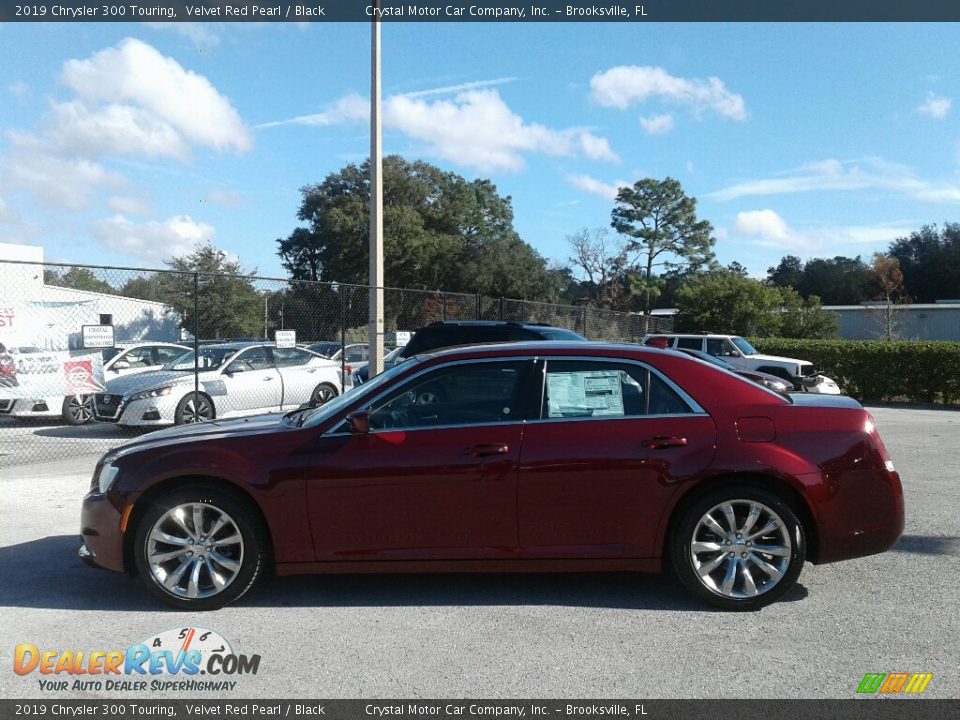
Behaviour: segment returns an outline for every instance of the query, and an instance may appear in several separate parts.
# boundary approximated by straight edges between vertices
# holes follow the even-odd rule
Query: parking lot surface
[[[587,697],[686,698],[787,697],[852,698],[865,672],[933,672],[926,697],[960,698],[960,528],[960,411],[876,408],[871,410],[904,482],[907,513],[905,534],[891,553],[836,564],[805,567],[797,587],[784,600],[755,613],[726,614],[696,603],[670,576],[635,576],[626,574],[335,576],[272,579],[231,607],[209,613],[178,613],[158,604],[135,579],[87,568],[77,559],[79,507],[104,440],[70,439],[71,459],[0,467],[0,613],[0,698],[181,697]],[[30,642],[42,649],[95,651],[122,649],[172,628],[211,628],[229,641],[236,652],[262,656],[257,675],[234,676],[235,688],[216,692],[41,691],[36,672],[21,678],[11,670],[15,645]]]

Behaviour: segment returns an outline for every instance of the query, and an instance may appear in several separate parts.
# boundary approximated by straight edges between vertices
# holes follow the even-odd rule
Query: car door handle
[[[265,382],[274,380],[273,376],[267,376],[263,378],[264,383]]]
[[[682,447],[687,445],[687,439],[684,437],[655,436],[641,442],[641,446],[653,449],[665,449],[677,447]]]
[[[474,446],[465,450],[464,454],[473,457],[484,457],[509,453],[509,446],[506,444],[484,444]]]

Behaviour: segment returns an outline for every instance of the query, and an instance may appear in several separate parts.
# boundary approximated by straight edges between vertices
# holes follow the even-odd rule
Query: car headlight
[[[141,400],[169,395],[172,389],[172,386],[166,386],[158,388],[142,391],[134,394],[128,399],[131,401]]]
[[[110,489],[114,483],[118,474],[119,469],[108,462],[102,466],[97,479],[98,490],[101,494],[105,494]]]

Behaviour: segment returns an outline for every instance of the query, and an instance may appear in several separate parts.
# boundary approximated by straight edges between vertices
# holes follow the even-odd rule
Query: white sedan
[[[71,425],[82,425],[93,419],[93,396],[88,394],[64,395],[61,388],[60,394],[50,395],[49,388],[45,396],[11,399],[0,397],[0,413],[18,418],[59,417]],[[188,346],[163,342],[149,342],[117,346],[103,351],[103,374],[106,382],[113,378],[156,370],[190,350]],[[16,365],[16,372],[21,375],[45,371],[42,366],[52,364],[55,369],[59,361],[56,355],[36,348],[9,348]]]
[[[306,405],[320,405],[341,393],[340,365],[312,352],[299,348],[281,348],[261,343],[226,343],[200,347],[198,356],[191,350],[158,371],[108,380],[106,392],[95,395],[94,411],[97,420],[128,426],[150,426],[193,423],[209,420],[294,409]],[[194,368],[199,370],[195,392]]]

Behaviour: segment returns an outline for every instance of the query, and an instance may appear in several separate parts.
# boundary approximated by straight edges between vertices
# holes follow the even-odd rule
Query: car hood
[[[281,428],[290,426],[282,421],[285,413],[273,413],[257,416],[227,420],[216,420],[200,423],[172,427],[152,432],[122,446],[111,452],[114,457],[118,457],[141,450],[204,440],[238,437],[276,431]]]
[[[106,393],[125,395],[167,385],[193,385],[193,373],[188,371],[155,370],[143,373],[122,376],[106,381]],[[200,382],[208,380],[215,374],[207,372],[199,375]]]
[[[754,360],[758,360],[770,362],[776,362],[796,364],[803,366],[812,365],[812,363],[792,358],[756,353],[758,354],[747,355],[744,357]]]

